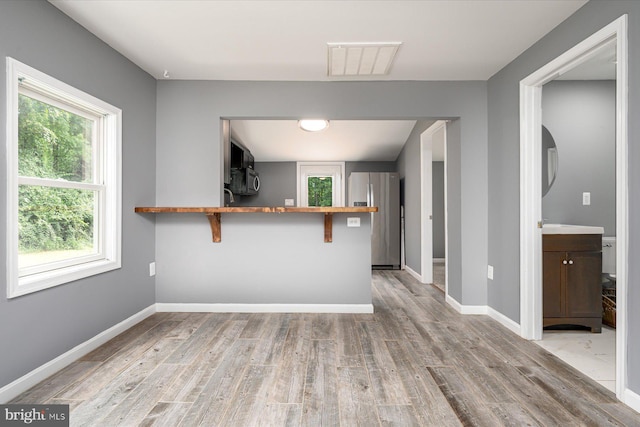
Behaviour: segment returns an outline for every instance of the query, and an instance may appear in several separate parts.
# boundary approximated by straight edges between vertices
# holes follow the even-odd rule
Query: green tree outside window
[[[18,138],[18,163],[19,175],[23,177],[51,179],[78,182],[93,182],[93,135],[95,122],[82,116],[56,107],[19,93]],[[18,214],[19,218],[19,254],[52,251],[79,250],[87,251],[93,248],[94,211],[97,202],[94,191],[33,185],[20,185],[18,194],[19,204]]]
[[[329,176],[323,176],[321,177],[308,177],[307,185],[308,189],[308,206],[313,207],[328,207],[332,206],[333,198],[333,179]]]

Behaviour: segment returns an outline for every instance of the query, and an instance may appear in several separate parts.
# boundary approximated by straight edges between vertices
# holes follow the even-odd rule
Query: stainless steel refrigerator
[[[398,173],[374,172],[352,172],[349,177],[348,196],[349,206],[378,206],[378,212],[371,214],[371,260],[373,268],[400,268],[400,245],[401,241],[400,226],[400,179]]]

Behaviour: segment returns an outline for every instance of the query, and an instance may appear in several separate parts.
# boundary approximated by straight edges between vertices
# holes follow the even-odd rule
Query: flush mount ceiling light
[[[303,130],[310,132],[316,132],[321,131],[327,128],[329,124],[329,120],[321,119],[302,119],[298,121],[299,127]]]
[[[327,72],[328,76],[340,77],[377,76],[387,75],[390,70],[392,62],[402,42],[386,42],[384,43],[328,43],[328,67]]]

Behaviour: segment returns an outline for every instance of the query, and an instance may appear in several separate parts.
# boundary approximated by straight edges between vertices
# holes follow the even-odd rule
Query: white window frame
[[[332,177],[333,186],[332,195],[334,207],[345,207],[345,162],[297,162],[297,199],[299,207],[308,207],[308,177],[321,176],[327,176]]]
[[[7,298],[13,298],[116,269],[121,268],[121,205],[122,182],[121,175],[122,113],[120,109],[7,56],[6,61],[7,116],[6,120],[7,200],[6,226]],[[20,184],[33,185],[43,185],[54,188],[75,188],[96,191],[98,208],[95,213],[94,234],[96,253],[22,269],[18,265],[18,189]],[[75,182],[18,176],[18,97],[20,93],[97,121],[94,133],[98,136],[93,168],[94,179],[89,183]]]

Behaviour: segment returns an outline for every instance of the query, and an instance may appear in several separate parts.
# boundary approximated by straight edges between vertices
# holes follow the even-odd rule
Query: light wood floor
[[[65,403],[71,406],[71,425],[252,426],[364,426],[389,425],[405,426],[506,425],[575,426],[640,425],[640,415],[618,402],[613,394],[533,343],[521,339],[486,316],[460,316],[444,302],[442,292],[430,285],[422,285],[401,271],[373,271],[374,315],[306,314],[243,314],[157,313],[14,400],[26,403]]]

